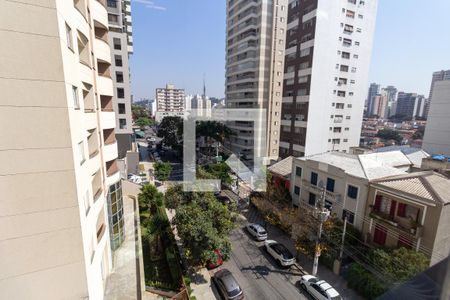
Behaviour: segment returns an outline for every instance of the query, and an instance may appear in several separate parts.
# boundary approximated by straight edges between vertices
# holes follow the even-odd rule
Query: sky
[[[224,97],[225,65],[225,0],[132,0],[134,54],[130,60],[132,91],[135,101],[144,98],[154,99],[155,89],[169,83],[185,89],[187,94],[202,93],[204,75],[205,77],[208,97]],[[428,96],[432,72],[444,69],[450,69],[450,27],[449,22],[450,0],[379,0],[377,19],[369,77],[369,82],[379,83],[383,86],[394,85],[401,91],[414,92]]]

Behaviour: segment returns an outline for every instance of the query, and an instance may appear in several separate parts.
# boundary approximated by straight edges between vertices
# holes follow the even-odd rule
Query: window
[[[345,91],[337,91],[337,96],[341,97],[345,97],[346,93]]]
[[[108,14],[108,22],[117,23],[119,22],[119,16],[114,14]]]
[[[84,148],[84,144],[82,140],[79,144],[78,142],[78,147],[79,157],[80,165],[84,163],[86,159],[85,156]]]
[[[356,72],[356,67],[352,67],[351,72],[354,73]]]
[[[286,70],[286,73],[290,73],[295,71],[295,66],[291,65],[293,66],[288,66]]]
[[[345,23],[344,29],[344,33],[345,33],[349,34],[353,32],[353,26],[346,24]]]
[[[345,65],[341,65],[340,67],[340,71],[344,72],[348,72],[349,68],[349,67]]]
[[[341,133],[342,128],[340,127],[334,127],[333,130],[334,133]]]
[[[125,129],[127,128],[127,124],[126,119],[119,119],[119,128],[121,129]]]
[[[307,90],[305,89],[299,89],[297,92],[297,96],[303,96],[307,95]]]
[[[121,114],[125,114],[126,112],[125,104],[123,103],[119,103],[118,106],[118,113]]]
[[[351,224],[354,224],[354,213],[348,210],[344,209],[342,215],[342,220],[345,220],[346,216],[347,218],[347,222]]]
[[[342,52],[341,57],[345,59],[349,59],[350,57],[350,53],[348,52]]]
[[[327,182],[326,189],[331,192],[334,192],[335,184],[335,180],[331,178],[327,178]]]
[[[298,78],[298,83],[304,83],[308,82],[308,76],[302,76]]]
[[[124,82],[123,73],[121,72],[116,72],[116,82],[121,83],[123,83]]]
[[[348,197],[353,199],[357,199],[358,193],[358,187],[352,186],[353,185],[348,185],[347,194]]]
[[[358,59],[359,56],[356,54],[355,55],[354,53],[353,58]]]
[[[310,46],[309,48],[306,48],[300,51],[300,57],[303,57],[309,55],[311,51],[311,50]]]
[[[352,41],[353,40],[349,39],[344,38],[343,41],[343,45],[346,46],[351,46],[352,45]]]
[[[346,12],[346,16],[350,18],[354,18],[355,14],[355,12],[350,10],[347,10]]]
[[[355,40],[355,45],[358,46],[360,45],[360,42],[356,41]]]
[[[107,6],[113,8],[117,8],[117,0],[107,0]]]
[[[76,109],[80,109],[79,99],[78,92],[78,88],[74,86],[72,86],[72,92],[74,107]]]
[[[302,168],[300,167],[296,167],[296,176],[297,176],[301,177],[302,173]]]
[[[293,85],[295,83],[294,78],[290,78],[292,79],[286,79],[285,81],[285,85]]]
[[[356,4],[356,0],[348,0],[349,3]]]
[[[119,55],[115,55],[115,64],[116,66],[120,66],[124,65],[122,63],[122,57]]]
[[[332,144],[335,145],[340,144],[340,139],[332,139]]]
[[[315,206],[316,200],[316,196],[315,194],[310,192],[309,195],[308,203],[313,206]]]
[[[300,187],[296,186],[294,186],[294,193],[297,195],[301,194],[300,193]]]
[[[113,38],[113,43],[115,51],[116,50],[121,50],[121,42],[120,38]]]
[[[123,100],[124,96],[124,88],[117,88],[117,96],[118,98],[122,98]]]
[[[358,18],[363,19],[363,15],[359,14],[358,17]]]
[[[66,43],[68,48],[73,51],[73,44],[72,35],[72,31],[68,24],[66,22],[65,27],[66,25]]]
[[[318,178],[318,174],[314,172],[311,172],[310,184],[311,183],[313,185],[317,185]]]
[[[299,65],[299,70],[301,70],[309,68],[309,62],[304,62],[300,64]]]

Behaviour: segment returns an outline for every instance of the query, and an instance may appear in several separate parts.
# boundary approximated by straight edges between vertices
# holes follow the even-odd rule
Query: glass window
[[[352,186],[353,185],[348,185],[347,195],[348,197],[353,199],[357,199],[358,193],[358,187]]]
[[[72,50],[73,50],[73,44],[72,35],[72,31],[69,25],[67,23],[65,24],[66,28],[66,39],[67,47]]]
[[[123,99],[125,97],[124,92],[124,88],[117,88],[117,97]]]
[[[74,86],[72,86],[72,92],[74,107],[75,109],[79,109],[80,107],[78,92],[78,88]]]
[[[318,178],[318,174],[314,172],[311,172],[311,174],[310,183],[314,185],[317,185]]]
[[[121,129],[125,129],[127,128],[127,124],[126,119],[119,119],[119,128]]]
[[[348,210],[344,209],[342,215],[342,220],[344,220],[347,216],[347,222],[351,224],[354,224],[354,213]]]
[[[302,173],[302,168],[300,167],[296,167],[296,176],[297,176],[301,177]]]
[[[316,200],[316,196],[315,194],[310,192],[309,194],[309,198],[308,203],[313,206],[315,206]]]
[[[125,114],[126,112],[125,104],[123,103],[119,103],[118,106],[118,113],[121,114]]]
[[[296,186],[294,186],[294,193],[297,195],[301,194],[300,193],[300,187]]]
[[[80,164],[84,164],[82,163],[86,160],[85,155],[84,148],[84,144],[82,140],[79,144],[78,142],[78,146],[79,156]]]
[[[116,50],[121,50],[121,42],[120,38],[113,38],[113,43],[115,51]]]
[[[327,184],[326,189],[331,192],[334,192],[335,184],[335,180],[331,178],[327,178]]]

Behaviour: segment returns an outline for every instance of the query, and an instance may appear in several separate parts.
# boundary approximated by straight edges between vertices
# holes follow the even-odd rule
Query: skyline
[[[186,94],[202,93],[204,73],[206,77],[207,96],[224,98],[225,84],[225,42],[226,26],[225,1],[215,2],[205,0],[187,1],[168,0],[164,1],[132,0],[133,12],[133,28],[135,36],[134,51],[130,61],[132,72],[132,91],[135,101],[145,98],[154,99],[156,88],[164,87],[167,82],[186,90]],[[393,85],[400,91],[417,93],[428,96],[432,73],[441,70],[450,69],[450,63],[445,64],[450,48],[450,32],[445,23],[446,12],[450,11],[450,2],[443,0],[436,0],[424,7],[419,0],[401,0],[395,1],[379,0],[377,18],[369,77],[369,84],[373,82],[378,83],[382,86]],[[433,16],[433,23],[429,21],[422,16]]]

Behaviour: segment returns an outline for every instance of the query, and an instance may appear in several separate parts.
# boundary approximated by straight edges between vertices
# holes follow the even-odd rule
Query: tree
[[[211,156],[212,148],[213,141],[223,144],[225,140],[229,138],[233,133],[231,129],[224,124],[216,121],[200,121],[196,123],[196,137],[205,137],[209,150]]]
[[[161,122],[158,127],[158,131],[157,135],[162,138],[162,144],[165,146],[170,147],[175,150],[181,151],[182,147],[183,129],[183,121],[180,117],[174,116],[169,116],[164,118]]]
[[[134,123],[142,129],[147,126],[149,126],[153,124],[152,120],[148,119],[150,118],[145,117],[141,117]]]
[[[140,118],[148,118],[149,116],[148,112],[147,111],[144,107],[138,105],[134,105],[134,103],[131,107],[132,111],[132,116],[135,121],[139,119]]]
[[[179,184],[169,186],[165,194],[165,204],[167,208],[174,209],[178,208],[179,206],[183,204],[190,203],[194,197],[194,193],[192,192],[186,192],[183,190],[183,186]]]
[[[142,210],[147,210],[152,214],[156,212],[157,208],[163,205],[163,194],[157,190],[157,189],[154,185],[146,184],[148,185],[144,185],[141,189],[141,192],[139,193],[138,198],[139,205]]]
[[[383,139],[388,140],[394,140],[398,143],[401,143],[403,139],[403,138],[397,131],[390,129],[386,128],[379,131],[378,130],[377,136]]]
[[[192,259],[194,264],[204,265],[210,259],[214,259],[214,250],[219,249],[226,260],[231,252],[231,244],[229,240],[229,234],[234,226],[234,217],[227,207],[216,200],[212,193],[208,192],[206,193],[195,193],[191,202],[186,202],[178,207],[174,223],[176,224],[179,235],[185,248],[188,258]]]
[[[226,184],[228,185],[232,183],[232,179],[230,175],[231,170],[227,164],[223,162],[219,163],[209,164],[203,167],[199,167],[198,170],[199,178],[206,179],[220,179],[222,183],[222,184]]]
[[[417,130],[413,135],[412,138],[414,140],[419,139],[423,139],[425,129],[426,128],[422,127],[418,129]]]
[[[156,179],[160,181],[166,181],[169,179],[172,168],[171,164],[168,162],[156,162],[154,165],[155,175]]]

